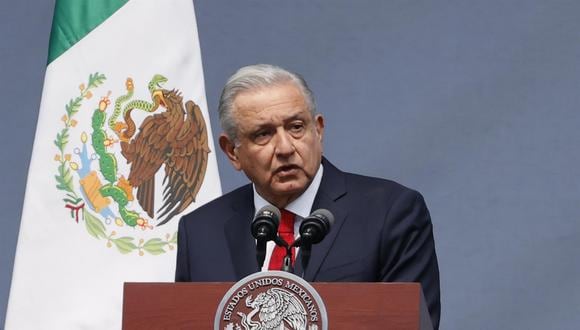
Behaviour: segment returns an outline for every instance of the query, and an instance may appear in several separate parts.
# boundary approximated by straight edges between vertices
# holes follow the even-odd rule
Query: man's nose
[[[292,154],[295,150],[293,142],[294,142],[292,137],[289,133],[284,130],[277,132],[275,141],[276,153],[277,156],[288,156]]]

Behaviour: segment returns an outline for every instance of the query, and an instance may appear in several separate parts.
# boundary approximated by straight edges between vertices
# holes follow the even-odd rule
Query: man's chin
[[[293,180],[291,181],[280,183],[275,183],[272,187],[272,189],[276,195],[286,195],[299,194],[306,190],[306,184],[303,182]]]

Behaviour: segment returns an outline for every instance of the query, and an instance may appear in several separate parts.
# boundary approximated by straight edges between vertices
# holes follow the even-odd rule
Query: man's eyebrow
[[[260,131],[270,129],[275,126],[270,123],[266,122],[264,123],[258,124],[246,130],[249,135],[254,134]]]
[[[292,116],[284,120],[285,123],[290,122],[296,120],[305,120],[309,117],[304,115],[303,113],[297,113]]]

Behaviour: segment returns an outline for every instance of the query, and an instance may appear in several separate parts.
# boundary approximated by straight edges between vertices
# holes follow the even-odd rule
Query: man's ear
[[[324,119],[322,115],[320,114],[319,114],[315,116],[315,128],[319,138],[320,142],[324,141],[323,140],[324,126]]]
[[[220,147],[232,164],[232,165],[237,171],[241,170],[241,167],[237,154],[234,141],[230,140],[228,136],[226,134],[222,133],[219,138],[219,143]]]

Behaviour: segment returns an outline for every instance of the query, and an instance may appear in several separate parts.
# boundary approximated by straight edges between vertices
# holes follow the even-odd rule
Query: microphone
[[[331,227],[334,222],[334,218],[333,214],[329,211],[325,209],[318,209],[309,216],[302,221],[299,231],[302,244],[316,244],[323,240],[330,230]]]
[[[252,221],[251,230],[253,237],[259,240],[263,239],[267,241],[276,239],[280,219],[281,215],[280,211],[275,207],[271,205],[266,205],[259,210]]]
[[[256,255],[259,269],[262,268],[265,258],[267,241],[274,240],[278,237],[277,233],[281,215],[279,209],[271,205],[266,205],[259,210],[252,221],[251,226],[251,232],[253,237],[257,240],[256,249]]]
[[[310,258],[312,245],[321,242],[330,230],[334,222],[334,217],[332,213],[325,209],[317,209],[309,216],[303,220],[299,228],[300,236],[294,243],[293,246],[301,246],[301,258],[303,273],[306,269]]]

